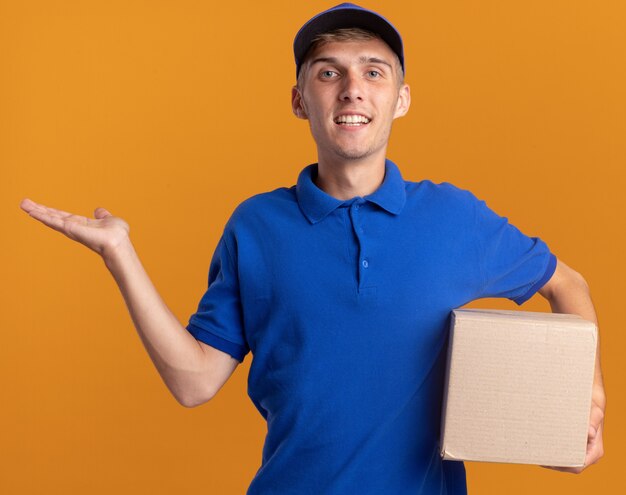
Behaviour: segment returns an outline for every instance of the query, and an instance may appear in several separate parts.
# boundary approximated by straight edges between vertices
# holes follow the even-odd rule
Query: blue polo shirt
[[[314,185],[318,165],[307,166],[300,174],[296,185],[253,196],[239,205],[227,223],[210,265],[209,286],[187,328],[198,339],[242,361],[250,350],[253,356],[248,379],[248,395],[268,425],[261,465],[248,490],[248,495],[367,495],[466,494],[464,463],[441,460],[439,448],[440,418],[450,311],[480,297],[506,297],[521,305],[549,280],[556,267],[556,259],[542,240],[526,236],[471,193],[446,183],[404,181],[397,166],[387,159],[383,184],[372,194],[343,201],[330,196]]]

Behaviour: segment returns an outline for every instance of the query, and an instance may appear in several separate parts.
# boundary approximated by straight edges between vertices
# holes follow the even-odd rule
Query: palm
[[[97,208],[94,213],[95,218],[90,218],[73,214],[38,204],[28,199],[24,199],[19,206],[31,216],[49,227],[62,233],[71,239],[81,243],[101,255],[107,250],[115,247],[128,236],[129,226],[123,219],[113,216],[105,208]]]

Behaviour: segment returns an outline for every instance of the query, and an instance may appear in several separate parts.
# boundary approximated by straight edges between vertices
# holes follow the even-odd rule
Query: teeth
[[[368,118],[360,115],[344,115],[336,118],[335,121],[336,123],[351,124],[355,124],[368,123],[371,121]]]

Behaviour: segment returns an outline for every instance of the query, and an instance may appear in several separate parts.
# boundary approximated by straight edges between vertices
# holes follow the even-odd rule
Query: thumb
[[[106,209],[101,207],[94,209],[94,215],[96,219],[102,219],[109,216],[112,216],[110,212]]]

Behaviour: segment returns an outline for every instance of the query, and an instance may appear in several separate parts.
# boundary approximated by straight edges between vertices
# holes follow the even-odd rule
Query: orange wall
[[[255,193],[294,183],[301,168],[316,159],[306,123],[292,116],[289,101],[295,74],[290,44],[302,21],[337,2],[270,0],[264,2],[150,1],[0,1],[0,217],[2,228],[0,377],[4,404],[0,410],[0,492],[10,494],[243,493],[260,463],[265,425],[245,393],[250,354],[212,403],[191,410],[180,407],[166,391],[136,335],[114,282],[95,254],[31,220],[17,207],[22,197],[86,215],[102,205],[129,221],[135,246],[161,294],[184,324],[205,289],[209,260],[225,221],[239,201]],[[448,181],[469,189],[528,234],[541,236],[559,257],[587,277],[599,315],[605,378],[609,402],[605,427],[606,458],[579,477],[531,466],[467,463],[471,494],[564,493],[615,493],[626,456],[620,452],[626,440],[620,420],[624,417],[624,332],[619,323],[624,291],[624,214],[626,110],[626,10],[622,1],[384,1],[368,2],[392,20],[404,35],[413,103],[410,114],[396,123],[389,154],[410,180]],[[548,311],[548,306],[538,295],[522,309]],[[516,308],[510,301],[480,301],[482,307]]]

